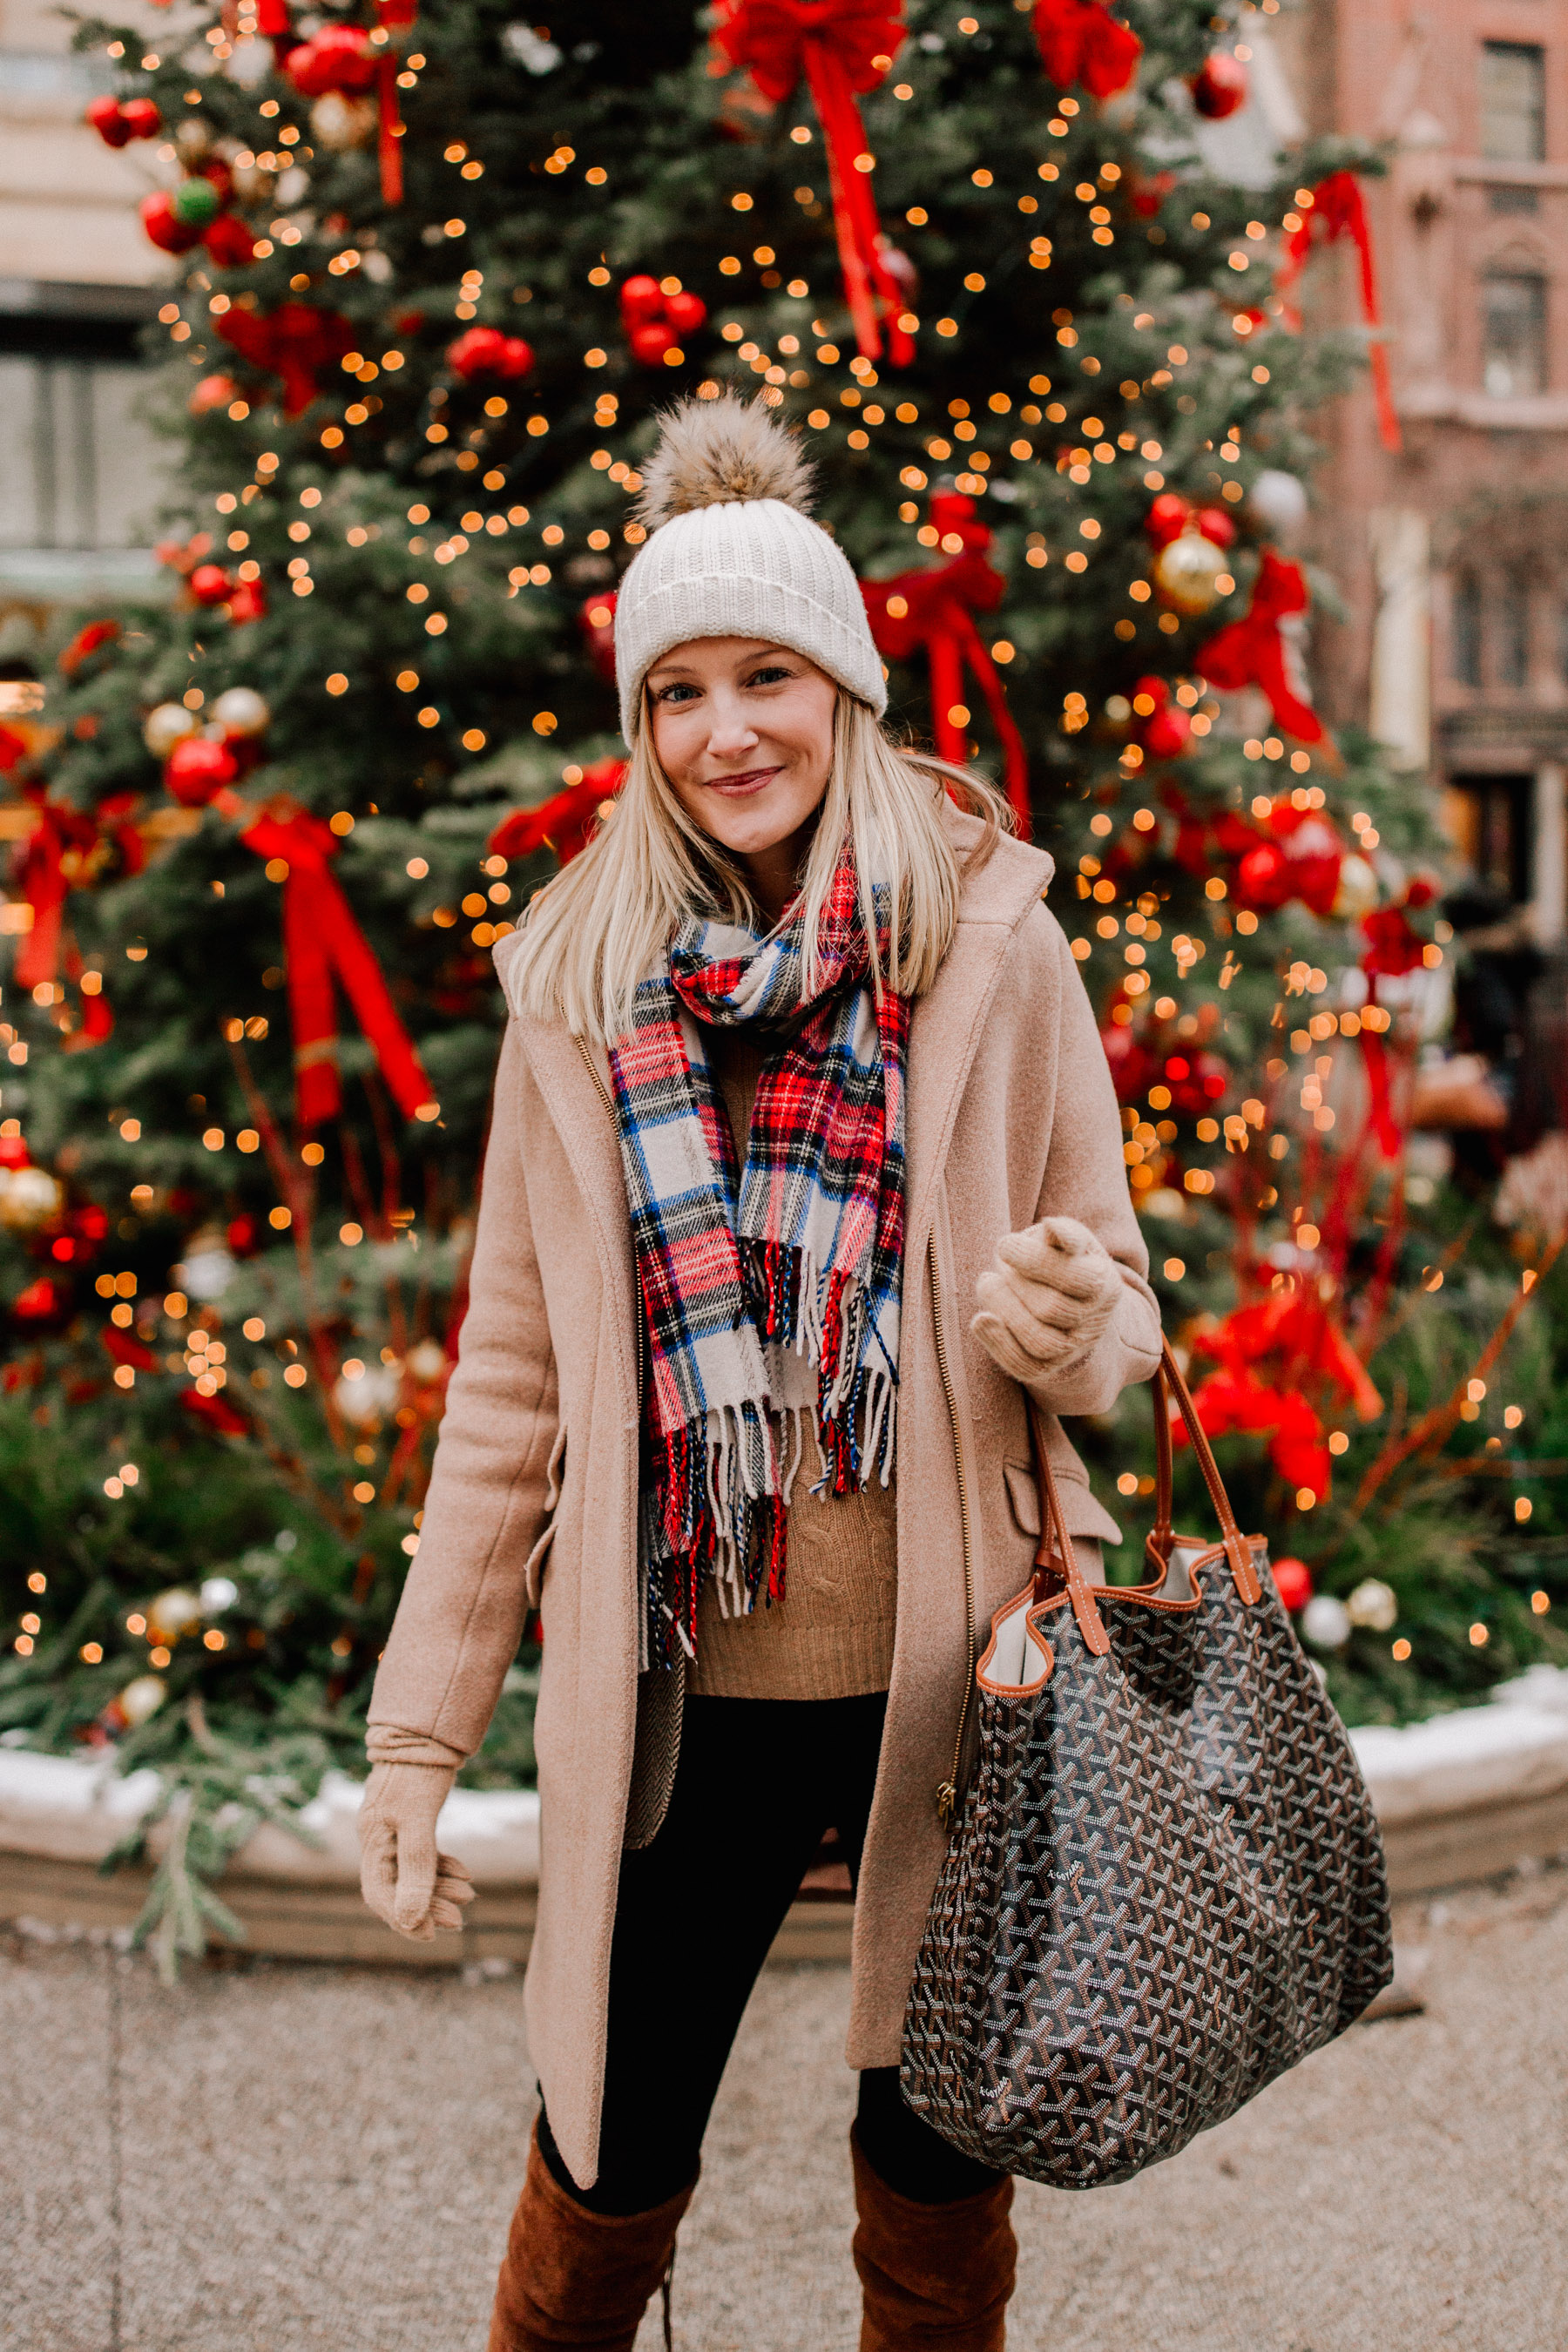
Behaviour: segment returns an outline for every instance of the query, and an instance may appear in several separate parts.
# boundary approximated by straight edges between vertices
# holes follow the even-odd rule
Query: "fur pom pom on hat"
[[[622,578],[616,608],[616,675],[624,737],[630,745],[641,722],[643,683],[650,667],[676,646],[703,637],[735,636],[763,639],[802,653],[880,716],[888,701],[882,670],[854,571],[832,537],[810,519],[811,465],[766,409],[725,394],[714,400],[690,399],[666,417],[658,447],[643,469],[645,485],[637,512],[651,534]]]

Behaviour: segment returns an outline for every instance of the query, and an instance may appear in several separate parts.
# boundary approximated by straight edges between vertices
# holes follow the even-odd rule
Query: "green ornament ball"
[[[218,192],[210,180],[201,176],[186,178],[173,194],[172,204],[176,215],[187,226],[201,229],[206,227],[217,215],[221,203]]]

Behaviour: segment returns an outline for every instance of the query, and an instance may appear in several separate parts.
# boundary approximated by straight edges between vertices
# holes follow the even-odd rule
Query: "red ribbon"
[[[303,302],[290,301],[267,316],[236,306],[216,321],[216,332],[252,366],[278,375],[283,385],[283,414],[289,418],[299,415],[319,395],[318,372],[341,361],[354,345],[355,331],[341,315]]]
[[[1116,94],[1131,84],[1143,52],[1143,43],[1131,28],[1111,16],[1100,0],[1035,0],[1034,23],[1045,71],[1048,79],[1063,89],[1079,82],[1094,98],[1104,99]]]
[[[964,663],[978,680],[1004,748],[1006,793],[1026,838],[1030,821],[1026,747],[1008,709],[1000,677],[971,615],[997,609],[1005,590],[1005,578],[984,560],[994,534],[973,520],[974,500],[958,493],[940,493],[930,502],[932,521],[944,536],[957,534],[964,545],[947,563],[860,584],[876,646],[889,659],[906,659],[923,646],[929,660],[934,739],[940,756],[959,765],[967,762],[965,725],[949,716],[954,707],[962,708]]]
[[[126,819],[133,801],[131,794],[116,794],[101,803],[97,816],[47,801],[42,786],[25,788],[25,796],[37,810],[38,824],[20,849],[16,866],[16,883],[33,915],[32,925],[19,945],[14,970],[15,985],[22,991],[55,982],[64,960],[68,979],[80,979],[81,959],[65,935],[64,912],[69,891],[89,882],[100,861],[96,854],[110,841],[119,848],[126,875],[140,872],[146,859],[139,833]],[[96,1044],[110,1034],[114,1024],[109,1003],[100,988],[83,999],[80,1039]]]
[[[855,96],[878,87],[904,36],[900,0],[721,0],[713,40],[733,67],[748,69],[762,95],[777,104],[790,96],[805,75],[822,126],[827,157],[836,233],[848,304],[861,356],[875,361],[884,350],[879,309],[886,324],[889,363],[907,366],[915,355],[912,336],[898,323],[905,311],[905,297],[886,258],[868,174],[854,168],[868,146]]]
[[[1302,318],[1291,297],[1316,235],[1320,242],[1331,243],[1348,234],[1357,248],[1363,317],[1369,329],[1381,330],[1382,323],[1372,237],[1359,182],[1350,170],[1339,170],[1326,176],[1313,190],[1313,202],[1298,228],[1287,235],[1274,289],[1285,303],[1285,321],[1294,331],[1300,329]],[[1380,339],[1371,345],[1370,362],[1381,437],[1387,449],[1398,453],[1403,441],[1394,402],[1386,346]]]
[[[1194,657],[1194,667],[1211,685],[1231,691],[1257,683],[1268,696],[1276,722],[1285,733],[1309,744],[1323,740],[1325,731],[1315,711],[1297,696],[1289,681],[1280,620],[1307,611],[1310,600],[1301,567],[1264,548],[1246,616],[1222,629]]]
[[[337,1116],[342,1102],[334,979],[348,997],[393,1097],[406,1118],[434,1101],[433,1089],[395,1007],[379,965],[328,865],[340,845],[327,825],[302,811],[283,818],[256,812],[226,786],[212,795],[212,805],[245,825],[238,837],[256,856],[286,862],[282,917],[285,964],[294,1040],[297,1118],[307,1131]]]
[[[626,774],[626,762],[610,756],[584,769],[581,782],[536,807],[511,812],[496,828],[488,844],[489,854],[513,859],[535,854],[542,847],[548,847],[563,866],[576,856],[587,845],[600,819],[601,807],[619,791]]]
[[[382,196],[387,205],[401,204],[405,195],[401,144],[402,124],[397,89],[397,76],[402,65],[396,45],[389,40],[377,63],[378,129],[377,147]],[[377,24],[389,34],[411,29],[416,16],[416,0],[376,0]]]
[[[1379,977],[1402,977],[1423,965],[1426,942],[1408,919],[1407,908],[1423,909],[1435,903],[1432,886],[1418,877],[1408,885],[1403,903],[1375,909],[1363,919],[1362,931],[1368,943],[1360,963],[1368,982],[1367,1005],[1375,1005]],[[1385,1160],[1396,1159],[1403,1146],[1404,1135],[1393,1110],[1390,1055],[1382,1033],[1370,1029],[1363,1019],[1360,1041],[1369,1088],[1369,1126]]]

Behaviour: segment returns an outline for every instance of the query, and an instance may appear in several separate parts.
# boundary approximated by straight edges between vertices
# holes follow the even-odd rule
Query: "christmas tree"
[[[1236,166],[1214,129],[1248,114],[1250,50],[1272,16],[1182,0],[975,0],[973,10],[721,0],[703,37],[689,9],[582,5],[547,29],[486,0],[329,8],[294,25],[280,0],[198,11],[167,58],[122,27],[84,27],[124,76],[100,130],[159,140],[169,184],[142,207],[149,234],[182,260],[162,315],[163,404],[182,452],[170,603],[75,616],[52,652],[42,709],[13,728],[16,872],[4,1200],[13,1347],[0,1416],[15,1506],[0,1558],[21,1630],[0,1673],[0,1737],[105,1742],[163,1769],[184,1840],[155,1898],[165,1942],[201,1935],[198,1888],[261,1805],[293,1806],[330,1761],[355,1759],[369,1681],[409,1553],[454,1346],[500,1003],[486,950],[614,802],[614,582],[643,535],[632,507],[659,411],[674,394],[751,389],[798,427],[818,470],[818,510],[861,572],[900,726],[994,771],[1058,867],[1052,896],[1100,1013],[1168,1329],[1186,1351],[1245,1523],[1268,1528],[1286,1589],[1348,1709],[1396,1717],[1457,1697],[1552,1647],[1558,1514],[1550,1234],[1528,1202],[1510,1245],[1455,1191],[1406,1181],[1410,1074],[1447,943],[1423,797],[1362,738],[1324,736],[1301,663],[1307,611],[1331,583],[1305,562],[1313,418],[1367,357],[1366,322],[1304,331],[1323,283],[1313,248],[1360,238],[1359,154],[1331,142]],[[1153,1462],[1137,1395],[1088,1440],[1135,1513]],[[528,1773],[531,1664],[525,1654],[473,1778]]]

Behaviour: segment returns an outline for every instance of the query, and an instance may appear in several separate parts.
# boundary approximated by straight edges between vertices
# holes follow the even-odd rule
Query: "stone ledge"
[[[1402,1898],[1471,1883],[1568,1854],[1568,1671],[1538,1666],[1480,1706],[1401,1728],[1369,1727],[1352,1735],[1383,1825],[1393,1894]],[[247,1949],[279,1957],[430,1968],[526,1958],[532,1939],[539,1862],[539,1802],[535,1791],[454,1791],[440,1817],[440,1843],[470,1866],[479,1892],[461,1936],[422,1946],[395,1936],[366,1912],[359,1895],[355,1821],[363,1784],[332,1773],[300,1820],[313,1844],[264,1825],[242,1851],[220,1891],[247,1929]],[[105,1878],[96,1868],[156,1793],[152,1771],[118,1779],[100,1762],[0,1750],[0,1918],[27,1918],[58,1929],[117,1931],[135,1921],[152,1879],[149,1870],[123,1870]],[[816,1899],[795,1904],[771,1954],[773,1960],[847,1959],[854,1915],[847,1903]]]

